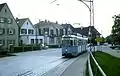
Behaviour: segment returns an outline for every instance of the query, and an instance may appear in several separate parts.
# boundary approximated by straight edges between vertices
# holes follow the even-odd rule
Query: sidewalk
[[[108,46],[102,46],[102,51],[112,55],[116,57],[120,58],[120,50],[112,49]]]

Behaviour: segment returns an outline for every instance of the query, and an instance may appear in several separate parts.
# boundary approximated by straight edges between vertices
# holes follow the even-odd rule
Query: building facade
[[[19,26],[20,37],[19,35],[20,39],[20,42],[19,40],[20,45],[32,45],[36,44],[43,43],[43,38],[44,40],[43,36],[37,36],[36,33],[36,29],[38,29],[34,26],[33,25],[31,21],[30,22],[29,18],[25,18],[21,19],[16,18],[16,21]]]
[[[45,20],[46,21],[38,21],[40,22],[34,25],[38,27],[37,31],[38,30],[37,34],[40,36],[44,36],[44,40],[46,41],[44,41],[46,45],[61,45],[61,42],[62,36],[64,33],[64,29],[61,25],[56,22],[56,23]]]
[[[8,6],[7,3],[2,3],[4,4],[0,4],[0,49],[3,49],[1,51],[5,50],[6,52],[6,50],[9,51],[8,48],[9,50],[10,46],[18,46],[19,45],[18,42],[19,38],[18,35],[19,34],[18,30],[18,26],[13,16],[11,11]]]

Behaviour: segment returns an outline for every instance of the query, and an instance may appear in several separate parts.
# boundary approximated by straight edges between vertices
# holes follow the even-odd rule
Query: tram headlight
[[[65,51],[67,52],[67,48]]]

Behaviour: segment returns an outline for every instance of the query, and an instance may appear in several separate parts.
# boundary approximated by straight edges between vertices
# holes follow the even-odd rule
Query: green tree
[[[108,44],[112,44],[113,40],[112,35],[110,35],[105,38],[105,42],[110,43]]]
[[[114,25],[112,27],[112,34],[111,35],[113,39],[111,40],[113,40],[113,44],[120,44],[120,14],[118,15],[114,15],[113,17],[114,21]]]

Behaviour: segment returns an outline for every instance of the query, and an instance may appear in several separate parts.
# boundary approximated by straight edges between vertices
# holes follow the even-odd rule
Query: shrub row
[[[49,48],[59,48],[61,46],[57,45],[49,45]]]
[[[21,46],[15,47],[16,46],[10,48],[11,53],[12,52],[21,52],[30,51],[37,50],[41,50],[41,47],[39,46]]]

